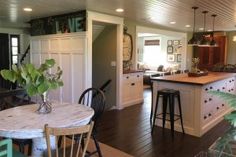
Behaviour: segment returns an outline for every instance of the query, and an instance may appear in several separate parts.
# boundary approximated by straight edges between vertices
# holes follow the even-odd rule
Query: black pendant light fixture
[[[206,37],[205,35],[207,34],[206,31],[206,15],[208,12],[209,11],[205,11],[201,12],[204,14],[204,32],[203,32],[201,37],[200,44],[197,46],[202,47],[209,47],[210,46],[210,42]]]
[[[217,47],[218,45],[214,39],[214,31],[215,17],[218,15],[214,14],[212,15],[213,21],[213,25],[211,37],[210,46]]]
[[[193,46],[197,46],[198,45],[198,41],[195,35],[195,29],[196,15],[196,10],[199,8],[197,7],[192,7],[192,8],[194,11],[194,19],[193,30],[193,34],[192,38],[188,41],[188,45]]]

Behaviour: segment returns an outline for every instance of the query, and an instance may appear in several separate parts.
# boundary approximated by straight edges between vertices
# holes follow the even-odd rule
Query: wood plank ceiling
[[[171,28],[178,30],[185,31],[192,31],[193,19],[193,10],[190,8],[193,6],[198,6],[199,8],[196,13],[196,29],[203,27],[203,15],[201,12],[205,10],[210,11],[207,15],[207,19],[206,30],[212,29],[212,14],[217,14],[215,26],[215,30],[235,30],[236,20],[236,0],[0,0],[0,26],[6,26],[12,24],[16,26],[35,18],[72,12],[85,9],[118,16],[133,20],[150,24],[158,25]],[[23,7],[30,7],[34,10],[29,13],[23,11]],[[115,8],[122,8],[125,10],[123,13],[119,13],[115,12]],[[171,25],[170,22],[175,20],[176,24]],[[191,25],[191,28],[186,28],[185,25]]]

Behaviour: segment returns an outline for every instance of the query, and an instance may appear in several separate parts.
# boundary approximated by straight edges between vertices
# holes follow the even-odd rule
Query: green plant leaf
[[[51,82],[50,85],[50,89],[57,89],[58,87],[58,83],[56,82]]]
[[[232,125],[236,124],[236,113],[232,112],[234,113],[229,114],[225,116],[225,119],[231,123]]]
[[[16,81],[16,77],[13,71],[9,70],[1,70],[1,74],[4,79],[7,80],[8,80],[14,83]]]
[[[53,59],[47,59],[45,62],[46,65],[51,68],[52,67],[55,65],[55,60]]]
[[[14,63],[12,66],[12,70],[17,73],[18,73],[18,69],[16,65]]]
[[[60,87],[64,85],[65,84],[61,81],[58,81],[58,86]]]
[[[27,71],[29,74],[32,73],[32,72],[35,68],[33,64],[26,64],[25,67],[26,67]]]
[[[29,85],[27,89],[27,92],[29,96],[33,96],[37,94],[38,92],[36,87],[32,85]]]
[[[37,89],[39,93],[39,94],[43,94],[45,92],[49,89],[49,86],[47,82],[43,82],[43,83],[39,85]]]
[[[236,95],[229,93],[217,91],[209,91],[208,93],[215,95],[222,99],[228,103],[228,105],[232,107],[236,110]]]

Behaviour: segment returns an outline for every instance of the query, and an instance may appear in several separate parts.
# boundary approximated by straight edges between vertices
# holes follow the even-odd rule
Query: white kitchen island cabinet
[[[222,100],[216,96],[208,93],[208,91],[213,90],[227,92],[235,94],[236,90],[235,91],[236,73],[210,72],[207,76],[195,77],[190,77],[186,74],[181,74],[159,77],[152,78],[153,86],[153,106],[155,106],[156,102],[157,91],[164,88],[168,88],[178,90],[180,91],[183,118],[184,128],[186,133],[195,136],[200,137],[209,130],[217,124],[224,118],[222,117],[233,110]],[[175,121],[175,130],[181,132],[181,126],[179,121]],[[159,100],[158,113],[162,112],[162,102]],[[161,120],[157,119],[156,125],[161,126]],[[178,109],[176,104],[175,109],[178,115]],[[169,122],[166,126],[169,127]]]

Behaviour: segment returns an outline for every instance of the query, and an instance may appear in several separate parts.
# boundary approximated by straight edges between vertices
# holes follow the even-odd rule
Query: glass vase
[[[38,113],[41,114],[46,114],[51,112],[52,110],[52,105],[48,100],[48,92],[44,92],[41,96],[42,102],[40,104],[39,108],[37,110]]]

